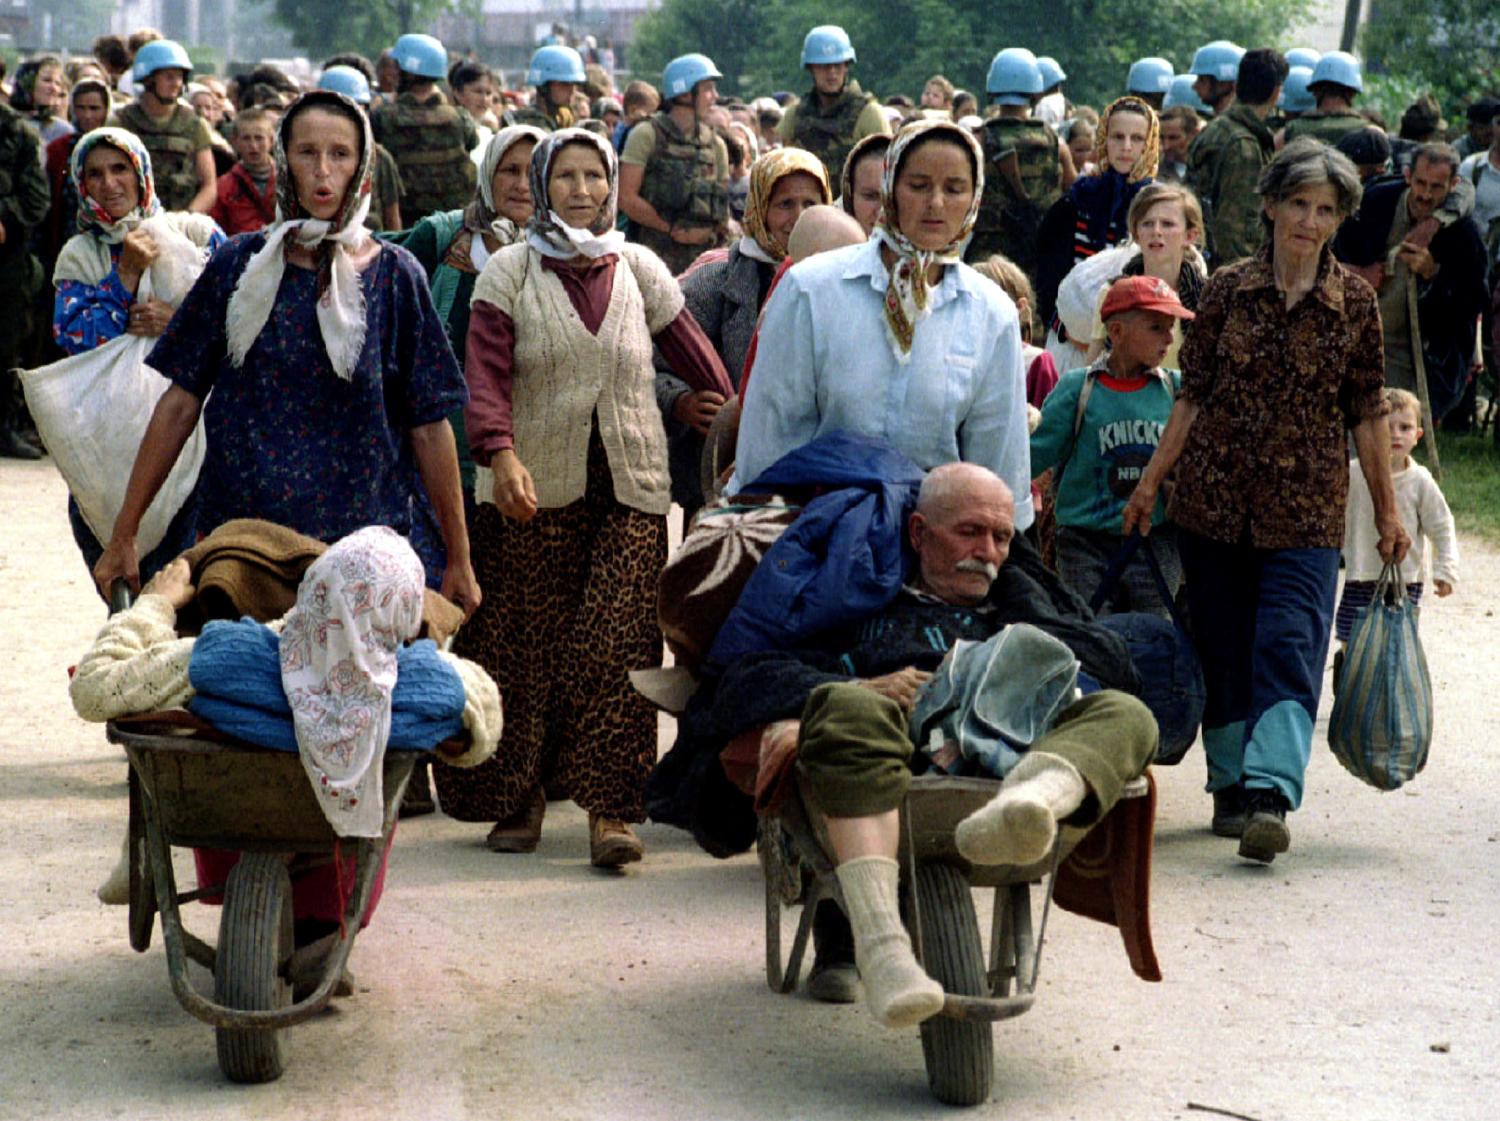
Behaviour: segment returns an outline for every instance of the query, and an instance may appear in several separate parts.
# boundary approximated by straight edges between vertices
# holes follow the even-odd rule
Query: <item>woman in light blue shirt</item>
[[[961,262],[983,192],[982,157],[972,133],[947,121],[926,121],[907,126],[894,139],[885,164],[882,214],[869,243],[817,255],[788,272],[768,301],[740,425],[733,491],[750,483],[784,454],[828,432],[847,429],[885,440],[926,469],[957,460],[985,465],[1007,482],[1016,498],[1015,526],[1023,530],[1033,521],[1022,348],[1017,311],[1007,295]]]

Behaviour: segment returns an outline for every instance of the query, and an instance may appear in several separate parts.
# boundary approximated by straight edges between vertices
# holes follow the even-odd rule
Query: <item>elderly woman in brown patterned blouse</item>
[[[1208,689],[1203,731],[1215,834],[1240,838],[1240,856],[1267,863],[1291,843],[1285,815],[1300,804],[1330,634],[1348,479],[1346,432],[1351,431],[1374,502],[1382,556],[1401,558],[1410,542],[1397,517],[1388,463],[1390,438],[1384,413],[1382,335],[1373,289],[1333,259],[1328,244],[1339,223],[1359,206],[1360,182],[1353,164],[1333,149],[1311,140],[1291,143],[1265,170],[1259,184],[1267,242],[1257,256],[1218,271],[1206,289],[1180,354],[1183,386],[1160,443],[1125,511],[1124,532],[1148,532],[1155,495],[1175,465],[1177,475],[1168,515],[1178,526],[1189,604]]]

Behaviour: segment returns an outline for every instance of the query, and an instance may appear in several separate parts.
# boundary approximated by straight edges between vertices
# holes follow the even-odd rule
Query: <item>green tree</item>
[[[854,73],[866,90],[884,97],[895,93],[918,94],[929,76],[942,72],[959,86],[981,94],[989,61],[1000,48],[1018,44],[1057,58],[1069,74],[1068,93],[1074,100],[1100,106],[1122,93],[1129,62],[1146,55],[1163,55],[1184,71],[1198,45],[1223,37],[1248,45],[1291,45],[1310,8],[1309,0],[1242,0],[1234,5],[1206,5],[1183,0],[1061,0],[1041,6],[1024,0],[745,0],[666,0],[638,25],[637,69],[650,76],[672,56],[694,50],[710,54],[730,79],[727,88],[747,92],[805,88],[809,82],[799,65],[801,39],[811,26],[836,22],[850,33],[860,57]]]
[[[471,16],[476,15],[480,0],[362,0],[358,4],[344,0],[275,0],[274,11],[276,21],[291,31],[295,44],[315,60],[342,51],[356,50],[372,57],[392,45],[401,34],[425,29],[441,13],[457,10]]]
[[[1378,0],[1373,6],[1360,45],[1369,70],[1374,76],[1372,93],[1391,125],[1419,91],[1431,90],[1451,116],[1484,93],[1500,90],[1500,7],[1491,0]]]

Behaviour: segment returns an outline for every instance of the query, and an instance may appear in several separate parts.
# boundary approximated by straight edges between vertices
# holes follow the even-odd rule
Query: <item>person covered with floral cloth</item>
[[[484,666],[498,681],[508,706],[504,747],[492,762],[465,774],[435,768],[442,809],[459,820],[495,822],[485,843],[493,852],[532,853],[539,841],[549,779],[589,813],[591,864],[611,869],[642,858],[643,847],[631,824],[644,820],[643,787],[657,756],[656,712],[630,685],[628,672],[661,665],[662,643],[656,612],[657,583],[666,557],[669,486],[666,434],[654,394],[653,343],[691,388],[727,395],[733,391],[718,356],[684,305],[682,293],[659,257],[616,233],[617,162],[609,142],[586,129],[552,132],[532,153],[529,182],[536,207],[523,240],[492,255],[474,287],[465,370],[472,395],[465,422],[478,473],[475,557],[485,601],[458,637],[458,649]]]
[[[1330,635],[1349,482],[1346,447],[1350,431],[1368,487],[1381,559],[1401,561],[1411,543],[1398,515],[1391,474],[1379,309],[1373,289],[1334,258],[1328,243],[1341,222],[1359,207],[1362,192],[1357,170],[1345,155],[1306,137],[1288,145],[1263,171],[1258,188],[1268,243],[1256,256],[1220,269],[1209,282],[1180,352],[1181,389],[1158,445],[1124,510],[1123,533],[1149,533],[1161,484],[1177,470],[1166,516],[1176,525],[1196,643],[1207,687],[1203,732],[1215,835],[1240,838],[1239,856],[1267,864],[1291,845],[1286,815],[1301,804]]]
[[[75,130],[53,140],[45,146],[45,164],[52,195],[52,210],[48,221],[46,255],[49,262],[54,261],[62,246],[77,232],[76,219],[80,199],[70,174],[72,152],[83,136],[104,124],[110,109],[110,94],[108,86],[102,79],[84,76],[73,88],[70,103],[70,118]]]
[[[424,557],[429,582],[470,613],[481,598],[470,562],[457,459],[447,416],[466,400],[466,390],[420,265],[406,250],[376,242],[362,223],[370,201],[373,143],[365,117],[351,100],[321,89],[304,94],[284,114],[276,137],[278,220],[264,230],[237,236],[215,255],[148,357],[150,364],[174,383],[161,398],[143,439],[111,541],[94,574],[102,589],[120,576],[138,582],[135,538],[139,521],[202,414],[209,446],[199,480],[199,528],[206,533],[233,518],[262,518],[330,543],[365,525],[386,525],[405,535],[412,529],[414,503],[430,498],[442,531],[443,562],[430,542]]]
[[[63,247],[54,266],[53,338],[70,356],[90,351],[125,334],[154,338],[163,334],[176,309],[158,297],[139,295],[141,280],[162,251],[185,249],[188,241],[204,261],[226,241],[218,226],[207,216],[186,212],[164,213],[155,190],[149,154],[134,134],[118,128],[98,128],[82,136],[74,148],[69,166],[71,193],[78,201],[72,224],[79,230]],[[173,519],[161,543],[140,563],[147,579],[193,542],[196,529],[196,503],[190,499]],[[105,550],[85,521],[77,502],[70,496],[67,510],[75,540],[91,570]],[[143,221],[160,216],[154,231],[142,228]]]

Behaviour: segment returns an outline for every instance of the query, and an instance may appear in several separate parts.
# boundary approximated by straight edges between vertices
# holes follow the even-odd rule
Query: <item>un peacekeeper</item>
[[[1236,98],[1224,115],[1215,117],[1195,138],[1189,150],[1188,181],[1204,206],[1212,265],[1216,268],[1252,255],[1259,250],[1263,236],[1260,201],[1256,190],[1261,172],[1274,156],[1274,137],[1265,120],[1274,108],[1288,70],[1284,57],[1274,49],[1262,48],[1246,52],[1237,67]]]
[[[1353,110],[1353,101],[1362,92],[1363,84],[1360,64],[1351,54],[1341,51],[1332,51],[1322,56],[1313,70],[1307,88],[1315,98],[1316,108],[1288,122],[1284,133],[1286,142],[1310,135],[1332,146],[1349,133],[1363,129],[1371,123]]]
[[[1168,60],[1158,57],[1147,57],[1136,60],[1130,67],[1127,76],[1126,92],[1143,100],[1159,113],[1164,109],[1163,103],[1174,76],[1174,68]]]
[[[1006,48],[993,57],[985,88],[997,112],[988,118],[978,133],[985,160],[983,197],[966,259],[974,263],[1001,252],[1023,269],[1035,284],[1038,230],[1044,215],[1076,177],[1069,149],[1046,123],[1031,116],[1033,106],[1042,93],[1044,79],[1034,54],[1023,48]]]
[[[1238,67],[1245,53],[1244,49],[1227,40],[1218,40],[1205,45],[1196,52],[1189,71],[1194,77],[1193,90],[1215,117],[1223,117],[1236,98]]]
[[[663,74],[663,90],[667,105],[631,130],[619,160],[619,206],[629,220],[626,237],[653,250],[678,276],[705,250],[723,242],[727,236],[729,163],[726,145],[702,119],[717,102],[716,81],[723,76],[709,57],[694,53],[671,60]]]
[[[212,135],[208,125],[190,106],[178,101],[193,66],[185,50],[173,40],[159,39],[143,45],[134,58],[132,77],[140,91],[137,100],[116,110],[107,123],[111,126],[124,128],[138,136],[150,155],[156,193],[166,211],[210,212],[218,199]]]
[[[503,126],[530,125],[549,133],[570,126],[575,122],[571,105],[578,86],[587,80],[582,57],[573,48],[562,45],[547,45],[541,47],[533,54],[525,81],[535,90],[531,104],[506,111],[502,119]]]
[[[24,434],[22,397],[19,382],[14,372],[23,346],[34,331],[33,308],[44,281],[43,269],[29,248],[32,231],[46,218],[51,201],[48,180],[41,164],[39,136],[21,114],[0,101],[0,288],[8,297],[0,302],[0,457],[38,459],[43,451]]]
[[[850,67],[857,61],[855,49],[843,28],[833,25],[815,26],[805,37],[801,57],[802,66],[811,73],[814,89],[783,115],[777,131],[784,145],[812,151],[824,164],[831,183],[838,184],[848,153],[858,141],[872,134],[889,134],[889,125],[875,98],[863,92],[858,83],[849,77]]]
[[[474,119],[454,104],[435,86],[447,73],[447,51],[437,39],[425,34],[405,34],[398,39],[391,53],[399,69],[397,99],[378,107],[370,120],[376,141],[390,152],[400,169],[405,191],[401,204],[403,224],[412,225],[432,212],[463,209],[475,195],[478,171],[469,154],[480,142]]]

